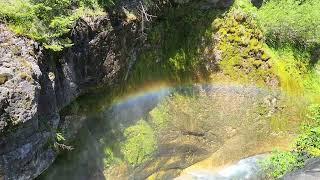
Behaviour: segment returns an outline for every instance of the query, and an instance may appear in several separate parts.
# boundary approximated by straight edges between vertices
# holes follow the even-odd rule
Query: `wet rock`
[[[286,175],[283,179],[286,180],[318,180],[320,176],[320,160],[319,158],[315,158],[308,161],[307,162],[304,168],[300,169]]]
[[[267,132],[272,131],[268,124],[269,120],[268,114],[272,111],[272,113],[276,113],[273,109],[277,104],[277,92],[270,92],[254,87],[228,86],[200,85],[194,87],[193,92],[198,95],[196,100],[185,101],[181,99],[177,102],[171,101],[167,105],[170,110],[169,115],[170,122],[166,128],[161,130],[158,135],[158,149],[153,158],[153,159],[135,169],[132,176],[136,179],[141,179],[157,177],[159,179],[167,177],[175,177],[184,169],[216,153],[219,158],[212,160],[212,164],[216,163],[217,166],[222,166],[228,163],[232,163],[232,159],[238,156],[246,157],[252,153],[260,153],[255,151],[257,147],[261,147],[264,141],[269,138],[274,139],[278,138],[268,134]],[[265,112],[261,115],[260,106],[266,106]]]

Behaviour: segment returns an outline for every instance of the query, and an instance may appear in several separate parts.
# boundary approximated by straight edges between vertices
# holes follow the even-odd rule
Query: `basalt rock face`
[[[46,161],[53,161],[54,152],[49,150],[44,150],[49,137],[50,133],[40,130],[39,123],[39,105],[41,89],[40,81],[42,73],[38,65],[38,61],[35,48],[35,42],[25,38],[20,38],[15,36],[2,25],[0,27],[0,75],[3,80],[0,85],[0,141],[0,178],[9,179],[27,179],[34,174],[40,174],[39,170],[44,168]],[[55,121],[59,118],[55,116],[51,121]]]
[[[33,179],[50,166],[57,154],[57,150],[54,146],[56,139],[57,127],[63,123],[59,115],[59,111],[82,94],[93,88],[100,86],[112,86],[122,81],[129,70],[128,63],[134,53],[137,36],[134,23],[120,23],[118,27],[113,27],[107,16],[94,20],[79,20],[70,33],[75,46],[58,53],[50,52],[43,50],[41,45],[29,39],[16,36],[3,25],[0,26],[0,121],[0,179]],[[78,127],[69,131],[77,131]]]

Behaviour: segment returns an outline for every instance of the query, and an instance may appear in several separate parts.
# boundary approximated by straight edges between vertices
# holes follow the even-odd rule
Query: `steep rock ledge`
[[[0,71],[1,80],[0,89],[0,128],[1,132],[0,141],[0,177],[6,179],[31,179],[36,177],[46,169],[54,160],[57,154],[54,144],[56,135],[56,130],[60,122],[59,111],[80,95],[92,87],[96,87],[100,85],[109,86],[121,81],[126,70],[130,54],[135,50],[136,36],[133,28],[134,24],[129,24],[117,28],[116,30],[112,27],[109,18],[105,17],[97,20],[93,24],[97,27],[90,26],[85,20],[79,20],[76,24],[71,33],[71,37],[74,43],[73,47],[65,50],[61,53],[55,53],[47,52],[38,44],[26,38],[18,37],[13,34],[2,24],[0,28],[0,53],[2,57],[0,61],[1,66]],[[98,25],[102,27],[107,27],[106,31],[99,29]]]
[[[34,168],[43,169],[44,163],[43,156],[46,156],[47,161],[53,161],[54,151],[42,151],[51,133],[40,131],[38,122],[39,116],[38,109],[38,105],[41,87],[39,82],[42,74],[38,65],[38,60],[36,57],[36,53],[33,47],[34,42],[25,38],[19,38],[15,36],[10,32],[6,30],[5,26],[0,25],[0,52],[1,56],[0,63],[1,64],[0,75],[2,78],[0,96],[0,109],[1,113],[0,118],[1,129],[0,144],[0,152],[1,156],[0,163],[0,177],[3,176],[7,179],[27,179],[34,173],[40,173]],[[40,152],[45,152],[36,156]]]

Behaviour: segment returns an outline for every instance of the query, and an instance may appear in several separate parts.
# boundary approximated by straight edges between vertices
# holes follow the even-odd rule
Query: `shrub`
[[[278,178],[282,177],[285,173],[289,172],[303,165],[303,161],[299,161],[298,155],[290,152],[278,151],[274,151],[272,155],[264,160],[261,164],[262,168],[267,174],[268,177],[271,178]]]
[[[319,156],[320,154],[320,127],[315,127],[311,128],[308,128],[304,133],[300,135],[296,141],[296,149],[299,153],[304,154],[311,157]]]
[[[304,132],[300,135],[298,137],[296,141],[296,148],[297,152],[299,152],[304,155],[306,155],[309,157],[315,157],[320,156],[320,107],[318,104],[314,104],[309,107],[307,116],[310,120],[310,124],[304,126],[303,129]]]

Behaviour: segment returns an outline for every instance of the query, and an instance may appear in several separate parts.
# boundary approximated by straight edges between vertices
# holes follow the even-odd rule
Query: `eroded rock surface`
[[[4,25],[0,25],[0,52],[1,56],[0,63],[0,75],[2,80],[0,86],[0,174],[6,179],[28,179],[39,173],[47,166],[48,162],[52,162],[54,157],[54,152],[46,147],[50,133],[40,130],[39,121],[39,105],[41,88],[40,81],[42,74],[38,65],[37,53],[35,47],[37,44],[31,40],[13,35]]]
[[[42,49],[40,45],[26,38],[16,36],[3,25],[0,26],[0,74],[0,156],[0,173],[3,178],[8,179],[31,179],[36,177],[46,169],[54,160],[57,154],[57,150],[54,146],[56,139],[57,127],[66,122],[64,118],[60,118],[59,111],[71,102],[81,94],[85,93],[88,89],[100,86],[111,86],[122,80],[123,74],[127,73],[127,68],[129,53],[124,53],[134,47],[135,41],[129,40],[129,38],[136,38],[130,24],[118,26],[116,31],[111,25],[110,20],[106,17],[95,20],[91,24],[84,20],[79,20],[71,32],[71,38],[74,42],[74,46],[59,53],[48,52]],[[81,122],[77,125],[70,125],[69,131],[75,133],[81,126]],[[99,24],[100,26],[106,29],[100,29]]]

